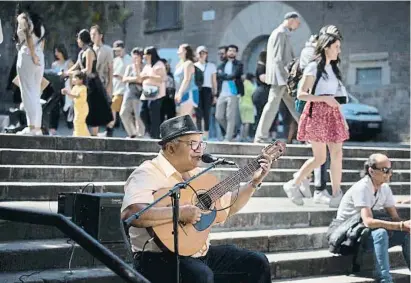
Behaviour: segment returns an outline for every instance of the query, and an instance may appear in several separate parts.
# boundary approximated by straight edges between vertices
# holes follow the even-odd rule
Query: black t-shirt
[[[263,64],[258,63],[257,65],[256,74],[256,80],[257,86],[262,87],[269,87],[269,85],[265,83],[260,80],[260,75],[266,74],[266,66]]]

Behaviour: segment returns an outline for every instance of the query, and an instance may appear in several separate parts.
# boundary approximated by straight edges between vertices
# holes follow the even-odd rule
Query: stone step
[[[216,245],[233,244],[246,249],[254,250],[266,253],[285,252],[289,251],[306,250],[327,249],[328,247],[326,237],[326,232],[329,227],[308,227],[306,228],[276,229],[277,230],[262,230],[240,231],[212,232],[210,237],[212,245]]]
[[[0,149],[0,164],[19,165],[60,165],[99,166],[110,166],[129,167],[137,166],[144,161],[155,157],[158,153],[138,152],[88,151],[56,150],[20,149]],[[285,168],[296,169],[301,167],[307,159],[307,156],[290,156],[286,155],[281,157],[280,159],[273,163],[272,168]],[[238,155],[216,154],[215,157],[224,158],[233,161],[240,167],[255,159],[257,155]],[[343,157],[343,168],[362,169],[366,158]],[[410,160],[406,158],[392,158],[393,165],[394,169],[410,169]]]
[[[47,183],[39,182],[0,182],[0,201],[30,201],[53,200],[57,200],[58,193],[67,192],[78,192],[88,184],[88,182],[64,182],[58,183],[51,182]],[[254,194],[255,197],[287,197],[282,187],[285,182],[264,182],[261,189]],[[109,192],[124,193],[124,181],[120,182],[93,182],[94,187],[96,192]],[[409,182],[391,182],[390,185],[394,195],[409,195],[411,183]],[[341,187],[344,192],[350,188],[355,182],[346,182],[341,184]],[[331,191],[331,184],[327,182],[327,188],[330,193]],[[311,191],[313,192],[315,188],[313,183],[310,184]],[[88,191],[92,189],[92,186],[89,186],[84,190]]]
[[[328,250],[317,250],[313,251],[304,251],[280,253],[274,253],[266,254],[270,263],[272,272],[272,278],[274,279],[303,277],[312,276],[331,275],[350,274],[351,269],[352,257],[350,256],[340,256],[329,253]],[[389,249],[390,255],[390,264],[391,268],[406,267],[406,264],[401,252],[401,247],[394,247]],[[374,267],[373,257],[371,253],[364,254],[362,270],[372,270]]]
[[[0,201],[30,201],[53,200],[57,200],[58,193],[67,192],[78,192],[89,183],[85,182],[50,183],[28,182],[0,182]],[[254,194],[255,197],[286,197],[286,195],[282,188],[284,182],[264,182],[261,189]],[[124,182],[93,182],[94,187],[96,192],[109,192],[124,193]],[[389,184],[395,196],[396,195],[405,195],[410,193],[410,182],[393,182]],[[342,183],[342,189],[344,192],[351,187],[355,183],[352,182],[348,183]],[[331,187],[330,183],[327,183],[327,189],[331,192]],[[313,192],[315,188],[313,183],[311,183],[311,189]],[[85,190],[88,191],[92,189],[92,186],[88,186]]]
[[[115,151],[130,152],[158,152],[160,148],[156,140],[146,139],[137,139],[133,140],[118,138],[101,138],[93,137],[85,138],[46,136],[19,136],[11,134],[0,134],[0,148],[46,149],[55,150],[93,150]],[[392,147],[384,146],[378,146],[365,143],[360,145],[348,145],[344,146],[344,157],[368,157],[371,153],[380,152],[385,153],[391,158],[410,158],[410,149],[408,144],[396,144]],[[208,142],[207,151],[213,154],[238,154],[257,155],[261,153],[261,149],[266,145],[249,143],[219,142]],[[312,152],[308,145],[287,145],[287,155],[292,156],[311,156]]]
[[[75,246],[75,252],[72,258],[71,266],[74,268],[87,267],[96,267],[101,265],[98,261],[94,260],[85,250],[75,245],[68,244],[64,239],[55,239],[51,240],[31,241],[22,241],[4,244],[0,244],[0,267],[3,272],[15,272],[29,270],[58,269],[67,268],[72,248]],[[339,256],[331,254],[326,250],[311,250],[307,251],[298,251],[286,252],[266,253],[268,259],[272,270],[272,278],[290,278],[320,275],[332,275],[349,273],[351,265],[351,256]],[[404,267],[405,263],[401,253],[401,247],[394,247],[390,249],[390,261],[391,267]],[[364,255],[362,268],[369,271],[373,266],[372,254],[368,253]],[[124,244],[117,244],[122,246],[124,250]]]
[[[224,224],[215,226],[214,231],[229,231],[267,229],[280,229],[306,227],[313,227],[328,226],[336,215],[337,210],[321,204],[315,204],[312,199],[304,199],[305,204],[302,206],[296,206],[289,200],[285,198],[263,198],[255,197],[250,199],[246,206],[238,213],[229,218]],[[397,204],[397,208],[400,215],[405,219],[409,219],[410,212],[409,210],[410,204]]]
[[[324,227],[329,225],[336,214],[336,209],[332,209],[325,205],[318,204],[314,204],[312,199],[305,199],[305,205],[300,207],[295,205],[285,198],[260,198],[256,197],[251,199],[241,211],[228,219],[224,224],[220,224],[213,227],[213,232],[242,231],[284,229],[295,228]],[[14,241],[28,239],[40,239],[47,238],[62,237],[63,235],[55,229],[49,228],[42,229],[41,226],[5,221],[0,221],[0,241]],[[57,212],[57,202],[38,201],[36,202],[0,202],[0,206],[15,207],[39,211],[53,212]],[[409,219],[410,215],[410,205],[402,204],[397,204],[399,215],[405,219]]]
[[[0,180],[7,182],[36,181],[49,182],[91,182],[96,181],[100,182],[105,181],[126,181],[129,176],[136,167],[119,167],[97,166],[70,166],[48,165],[0,165]],[[283,169],[275,168],[270,170],[270,174],[264,180],[268,182],[286,182],[292,178],[297,169]],[[357,182],[360,176],[361,170],[344,169],[342,173],[342,182]],[[394,182],[410,182],[410,170],[395,170],[391,179]],[[238,168],[216,168],[211,172],[216,176],[221,179],[225,178],[236,172]]]
[[[283,187],[284,182],[263,182],[261,189],[254,193],[253,197],[286,197],[286,193],[284,192]],[[402,196],[403,195],[410,195],[410,190],[411,182],[391,182],[390,187],[394,195]],[[354,182],[341,182],[341,188],[344,193],[353,185],[356,183]],[[314,182],[310,182],[310,188],[313,194],[315,190]],[[327,189],[330,193],[332,192],[331,183],[327,183]]]
[[[24,279],[24,283],[55,282],[59,282],[62,280],[72,283],[115,283],[122,282],[120,278],[107,268],[103,267],[96,268],[82,268],[67,270],[69,269],[57,269],[41,271],[29,271],[14,273],[4,273],[0,274],[0,282],[5,283],[11,283],[20,282],[19,278]],[[307,277],[296,279],[277,279],[272,281],[272,283],[283,283],[287,282],[300,283],[327,283],[331,282],[338,283],[364,283],[375,282],[372,275],[371,274],[358,275],[347,275],[327,276]],[[391,270],[391,273],[396,283],[410,283],[410,277],[409,270],[405,268],[400,268]]]
[[[352,275],[322,276],[310,277],[306,277],[295,279],[283,279],[273,280],[272,283],[285,283],[289,282],[296,283],[327,283],[331,282],[336,283],[361,283],[376,282],[372,273],[373,272],[360,272],[362,274]],[[390,272],[392,276],[395,283],[410,283],[410,271],[406,268],[399,268],[397,269],[392,269]]]
[[[41,270],[37,270],[27,271],[12,273],[4,273],[0,274],[0,282],[5,283],[14,283],[19,282],[30,283],[53,282],[87,283],[114,283],[123,282],[120,277],[119,277],[106,267],[88,268],[74,268],[70,270],[66,267],[61,269]]]

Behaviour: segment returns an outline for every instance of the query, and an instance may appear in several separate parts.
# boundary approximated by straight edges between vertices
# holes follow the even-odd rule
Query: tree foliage
[[[30,9],[39,14],[42,18],[47,30],[47,42],[52,45],[56,43],[68,42],[69,41],[73,42],[76,34],[80,30],[84,28],[88,28],[92,25],[97,24],[105,31],[113,29],[120,28],[123,33],[125,33],[125,24],[127,20],[133,13],[126,9],[123,1],[112,2],[92,1],[62,1],[58,2],[38,1],[25,1],[21,2],[13,1],[0,1],[0,18],[10,22],[15,22],[16,7],[18,3],[24,6],[30,6]]]

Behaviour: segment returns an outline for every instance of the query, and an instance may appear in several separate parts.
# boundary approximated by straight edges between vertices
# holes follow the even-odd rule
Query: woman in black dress
[[[78,46],[82,49],[79,54],[77,62],[64,74],[67,75],[71,75],[76,70],[80,70],[87,74],[86,87],[87,85],[87,99],[89,106],[89,113],[86,120],[88,126],[92,127],[91,136],[97,136],[99,126],[106,126],[113,119],[106,91],[98,75],[96,67],[97,61],[97,56],[92,47],[92,43],[89,31],[84,29],[78,33],[77,40]]]

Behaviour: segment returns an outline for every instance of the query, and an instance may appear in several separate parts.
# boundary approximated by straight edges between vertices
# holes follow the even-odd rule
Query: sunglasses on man
[[[387,167],[379,168],[372,166],[374,167],[370,167],[374,170],[377,170],[383,172],[385,174],[393,173],[393,171],[392,167]]]

